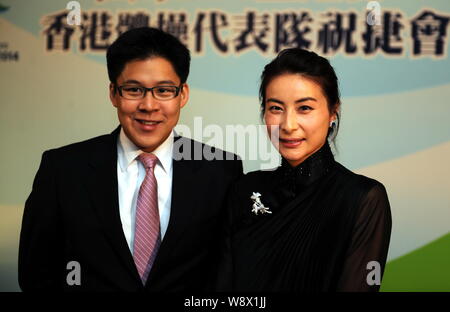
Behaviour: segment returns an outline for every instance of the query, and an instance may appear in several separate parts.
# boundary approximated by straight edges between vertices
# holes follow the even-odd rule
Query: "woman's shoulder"
[[[391,216],[389,198],[385,187],[380,181],[351,171],[340,164],[339,163],[336,169],[337,177],[335,179],[339,186],[340,197],[347,203],[348,211],[354,213],[359,228],[369,228],[369,223],[375,225],[380,220],[382,219],[387,228],[391,226]]]
[[[336,170],[338,178],[337,178],[342,185],[356,193],[370,195],[370,194],[374,195],[377,194],[386,193],[385,186],[379,181],[373,178],[360,174],[354,172],[348,169],[341,164],[336,162]]]

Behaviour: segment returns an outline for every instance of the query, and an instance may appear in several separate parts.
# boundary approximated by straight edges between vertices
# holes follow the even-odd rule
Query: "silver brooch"
[[[269,210],[269,207],[265,207],[260,198],[261,196],[261,194],[257,192],[253,192],[253,194],[250,198],[253,200],[252,211],[255,215],[258,215],[258,213],[264,214],[267,213],[271,214],[273,212]]]

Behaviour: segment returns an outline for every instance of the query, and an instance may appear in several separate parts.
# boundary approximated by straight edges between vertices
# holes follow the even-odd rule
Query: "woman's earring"
[[[330,122],[330,128],[334,128],[336,124],[336,120],[334,120]]]

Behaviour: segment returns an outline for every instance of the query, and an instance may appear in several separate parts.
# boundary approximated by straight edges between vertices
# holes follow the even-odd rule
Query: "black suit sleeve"
[[[233,177],[233,185],[243,174],[243,166],[242,161],[243,160],[239,159],[235,161],[235,167]]]
[[[346,258],[340,280],[339,281],[337,291],[378,291],[386,262],[390,238],[392,223],[390,207],[386,191],[383,185],[379,183],[371,188],[361,202],[360,212],[357,218],[353,231],[351,243]]]
[[[19,284],[23,291],[38,290],[54,290],[61,289],[62,274],[64,274],[64,268],[62,264],[62,242],[61,217],[58,211],[58,203],[55,179],[56,175],[51,158],[52,152],[47,151],[43,154],[40,166],[35,178],[32,188],[32,191],[25,204],[20,237],[18,270]]]

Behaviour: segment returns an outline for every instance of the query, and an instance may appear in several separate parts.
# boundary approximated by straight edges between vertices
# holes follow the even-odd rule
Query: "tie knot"
[[[139,155],[138,158],[142,163],[147,171],[148,168],[149,169],[153,169],[158,159],[154,154],[150,153],[143,153]]]

